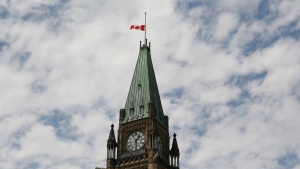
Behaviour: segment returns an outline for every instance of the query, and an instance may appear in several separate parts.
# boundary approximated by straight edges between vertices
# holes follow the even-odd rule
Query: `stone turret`
[[[176,137],[176,133],[174,133],[173,138],[172,147],[170,151],[170,160],[171,158],[170,164],[172,169],[179,169],[179,157],[180,155],[178,146]]]
[[[107,169],[114,169],[115,167],[116,155],[116,151],[117,145],[114,132],[114,126],[112,123],[111,128],[108,140],[107,141]]]

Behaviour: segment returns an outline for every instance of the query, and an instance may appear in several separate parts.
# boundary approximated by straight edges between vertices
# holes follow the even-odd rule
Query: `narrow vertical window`
[[[144,110],[144,106],[142,105],[140,106],[140,110],[139,114],[143,114]]]
[[[134,114],[134,108],[130,108],[130,116],[133,116]]]
[[[132,100],[131,102],[130,115],[132,118],[134,114],[134,104]]]

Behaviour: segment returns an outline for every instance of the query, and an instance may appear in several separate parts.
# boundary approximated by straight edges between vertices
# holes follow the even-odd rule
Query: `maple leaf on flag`
[[[138,30],[145,31],[145,25],[131,25],[130,28],[130,30],[134,29]]]

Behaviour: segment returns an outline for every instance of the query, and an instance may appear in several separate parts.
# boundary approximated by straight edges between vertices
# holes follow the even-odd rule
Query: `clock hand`
[[[135,140],[135,150],[137,150],[137,142],[140,137],[141,136],[137,136],[137,138]]]
[[[135,137],[135,141],[139,139],[140,137],[139,135],[136,139]]]
[[[135,150],[137,150],[137,139],[135,139]]]

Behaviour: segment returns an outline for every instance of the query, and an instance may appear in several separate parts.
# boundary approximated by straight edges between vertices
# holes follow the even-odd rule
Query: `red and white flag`
[[[131,25],[130,28],[130,30],[134,29],[138,30],[145,31],[145,25]]]

